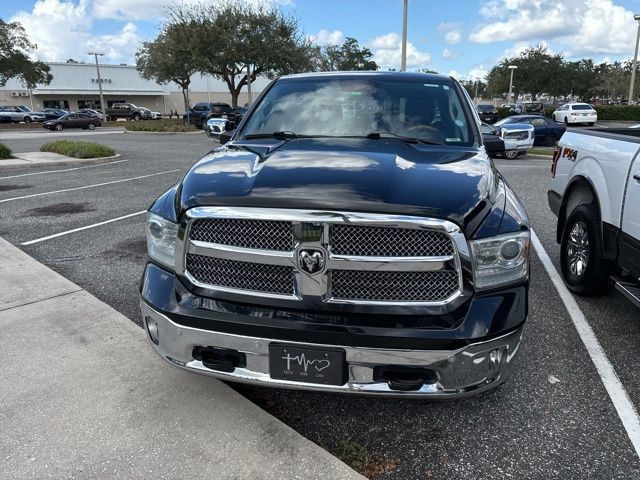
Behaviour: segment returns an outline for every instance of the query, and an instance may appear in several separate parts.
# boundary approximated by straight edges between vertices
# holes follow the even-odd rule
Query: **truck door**
[[[636,157],[631,169],[631,174],[629,175],[624,202],[621,226],[622,226],[622,232],[620,236],[619,247],[620,258],[619,264],[634,274],[640,276],[640,157]]]

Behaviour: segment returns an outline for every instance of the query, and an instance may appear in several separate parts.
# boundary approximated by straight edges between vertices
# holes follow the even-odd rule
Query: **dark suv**
[[[226,103],[217,103],[201,102],[195,104],[190,110],[183,115],[183,117],[185,124],[192,124],[198,128],[203,128],[204,125],[209,118],[221,118],[232,112],[232,107]]]
[[[482,121],[488,123],[495,123],[498,119],[498,112],[495,106],[488,104],[478,104],[476,108],[481,120]]]

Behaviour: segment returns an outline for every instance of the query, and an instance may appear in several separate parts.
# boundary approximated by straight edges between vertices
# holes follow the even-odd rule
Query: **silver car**
[[[0,109],[0,115],[10,118],[12,122],[24,122],[28,123],[37,122],[42,122],[46,120],[46,114],[43,112],[35,112],[25,106],[2,106]]]

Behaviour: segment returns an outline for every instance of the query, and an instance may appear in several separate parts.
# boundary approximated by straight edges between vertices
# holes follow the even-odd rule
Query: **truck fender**
[[[601,252],[604,258],[609,259],[615,259],[617,254],[615,235],[610,229],[604,228],[606,224],[602,221],[603,215],[600,197],[597,190],[590,178],[580,175],[572,178],[565,191],[558,215],[556,238],[559,244],[561,241],[563,232],[566,221],[571,212],[579,205],[586,204],[594,204],[601,220],[601,225],[600,234],[602,237],[603,252]]]

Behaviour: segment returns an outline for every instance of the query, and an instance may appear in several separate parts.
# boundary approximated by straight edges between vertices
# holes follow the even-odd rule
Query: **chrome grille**
[[[423,256],[450,256],[454,254],[453,244],[449,236],[444,232],[432,230],[398,228],[394,227],[347,225],[334,225],[331,230],[331,253],[338,255],[361,256],[395,256],[400,257]]]
[[[229,288],[284,295],[292,295],[294,290],[294,284],[293,267],[276,265],[270,265],[217,258],[194,254],[186,254],[186,268],[196,281],[215,287]]]
[[[338,299],[385,302],[437,302],[446,300],[458,291],[458,273],[452,270],[438,271],[411,271],[405,272],[385,271],[332,270],[331,275],[331,289],[333,298]]]
[[[200,219],[193,222],[190,233],[190,239],[198,241],[249,248],[281,251],[292,251],[293,244],[292,226],[290,222],[270,220],[223,219]]]
[[[462,259],[468,265],[468,246],[464,235],[457,226],[448,221],[408,216],[388,216],[379,214],[242,207],[196,207],[187,212],[184,237],[178,236],[177,250],[183,253],[177,257],[176,266],[194,285],[213,291],[217,297],[243,302],[269,303],[268,297],[278,298],[278,305],[294,308],[331,309],[333,304],[352,305],[371,305],[407,308],[430,307],[444,311],[450,302],[464,295]],[[312,270],[306,261],[311,253],[320,257],[320,270]]]

